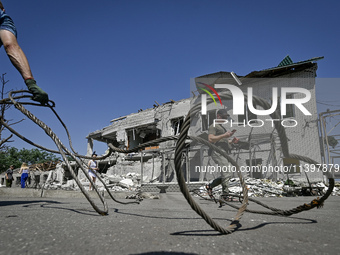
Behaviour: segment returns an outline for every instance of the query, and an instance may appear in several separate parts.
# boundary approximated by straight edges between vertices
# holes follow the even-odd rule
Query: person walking
[[[95,173],[99,170],[97,165],[98,165],[96,160],[95,162],[95,160],[97,156],[98,155],[94,152],[92,155],[92,159],[88,162],[88,170],[89,168],[88,172],[89,176],[92,178],[94,185],[96,181],[96,175]],[[91,181],[89,185],[89,190],[93,190],[93,188],[91,184]]]
[[[11,189],[12,185],[13,177],[13,172],[14,166],[12,165],[8,168],[10,169],[7,169],[5,173],[6,183],[6,187],[10,187]]]
[[[25,184],[29,176],[29,168],[27,164],[28,163],[22,163],[19,173],[20,175],[21,173],[21,188],[25,188]]]
[[[220,124],[212,124],[209,128],[208,135],[208,139],[210,143],[212,143],[224,151],[228,154],[230,153],[232,143],[238,143],[238,138],[230,139],[234,134],[237,130],[228,131]],[[216,178],[211,182],[206,185],[206,188],[210,197],[212,197],[212,192],[213,188],[219,185],[222,185],[222,192],[221,199],[226,200],[232,199],[228,196],[229,194],[229,181],[233,174],[229,171],[221,171],[220,176]],[[227,158],[215,151],[213,151],[211,156],[215,163],[219,165],[221,168],[226,167],[226,169],[230,169],[230,163]],[[217,120],[226,120],[229,116],[226,109],[221,109],[217,111]]]

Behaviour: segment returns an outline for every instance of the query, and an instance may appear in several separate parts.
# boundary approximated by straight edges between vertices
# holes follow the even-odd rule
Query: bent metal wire
[[[124,150],[116,147],[110,143],[108,145],[110,149],[104,156],[98,157],[98,160],[103,159],[111,155],[115,151],[123,153],[130,153],[146,147],[154,145],[171,140],[177,140],[175,152],[175,167],[178,184],[183,195],[193,210],[199,215],[214,229],[222,234],[229,234],[235,231],[239,225],[240,220],[244,212],[257,213],[288,216],[312,209],[316,207],[318,208],[322,207],[325,200],[329,197],[333,190],[334,186],[334,178],[328,177],[329,187],[326,193],[320,198],[315,199],[308,203],[289,210],[283,210],[270,207],[254,199],[248,198],[248,191],[239,167],[236,161],[219,148],[202,138],[198,137],[188,136],[191,117],[199,112],[202,105],[198,104],[190,109],[181,128],[180,135],[159,138],[140,145],[134,149]],[[228,159],[231,164],[236,167],[242,188],[242,205],[238,207],[225,202],[225,203],[239,210],[231,223],[226,229],[215,222],[193,199],[188,189],[181,169],[182,163],[181,157],[183,151],[187,146],[189,141],[193,141],[201,143],[216,151]],[[78,185],[81,191],[92,206],[100,215],[107,215],[108,211],[107,204],[104,198],[92,181],[87,172],[81,159],[91,159],[91,157],[80,155],[75,152],[72,146],[71,138],[66,126],[62,121],[54,109],[55,104],[52,100],[46,107],[51,109],[66,130],[72,152],[67,149],[49,127],[30,112],[22,106],[25,105],[31,105],[42,106],[42,105],[30,102],[20,102],[16,101],[25,98],[31,98],[27,95],[13,97],[12,94],[23,93],[31,93],[22,89],[21,91],[13,91],[9,93],[9,98],[0,100],[0,104],[11,104],[44,130],[51,138],[57,146],[59,151],[51,150],[34,143],[21,135],[8,125],[1,116],[0,121],[8,130],[26,142],[41,149],[51,152],[61,154],[72,176]],[[103,205],[103,210],[99,209],[80,182],[67,159],[66,155],[71,156],[76,162],[94,187]],[[282,148],[283,156],[301,160],[311,164],[317,164],[319,163],[309,158],[294,154],[289,154],[288,142],[284,127],[274,121],[275,128],[278,132]],[[247,209],[248,200],[254,202],[272,211],[272,212],[255,211]],[[253,95],[254,103],[266,109],[270,108],[269,103],[263,99]],[[100,176],[96,174],[99,180],[103,183],[105,188],[112,199],[117,202],[124,204],[138,203],[140,202],[132,202],[124,203],[116,200],[109,190]],[[221,98],[228,100],[232,100],[232,94],[227,92],[225,93],[220,93]],[[269,115],[274,119],[278,117],[277,111]],[[247,95],[245,95],[245,102],[247,99]]]

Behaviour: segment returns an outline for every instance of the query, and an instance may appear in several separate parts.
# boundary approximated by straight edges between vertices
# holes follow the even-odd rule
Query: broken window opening
[[[179,135],[180,133],[180,131],[184,121],[184,118],[182,117],[180,118],[173,119],[171,120],[172,134],[175,135]]]
[[[141,144],[160,138],[161,134],[160,130],[156,128],[156,125],[147,125],[149,126],[136,127],[129,130],[126,130],[128,140],[127,149],[132,149],[137,147]],[[159,148],[158,144],[154,146],[151,147],[155,148],[153,147]]]

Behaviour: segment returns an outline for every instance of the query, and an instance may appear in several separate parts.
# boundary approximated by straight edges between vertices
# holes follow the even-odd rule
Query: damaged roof
[[[325,57],[315,57],[307,60],[296,62],[294,63],[288,54],[279,64],[278,66],[258,71],[253,71],[248,74],[244,76],[241,76],[237,75],[237,77],[250,78],[254,78],[275,77],[280,76],[289,73],[300,71],[311,67],[315,65],[316,65],[316,61],[323,59]],[[229,79],[227,78],[233,79],[231,72],[221,71],[220,72],[212,73],[197,77],[198,78],[206,78]]]
[[[266,69],[259,71],[254,71],[250,73],[245,76],[247,78],[255,78],[270,77],[275,77],[283,75],[288,73],[297,72],[311,67],[316,65],[316,61],[323,59],[325,57],[317,57],[302,61],[296,62],[294,63],[289,56],[288,54],[279,64],[277,67],[273,67],[268,69]]]

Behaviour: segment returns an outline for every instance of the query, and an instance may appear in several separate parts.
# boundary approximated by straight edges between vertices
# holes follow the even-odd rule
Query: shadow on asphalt
[[[27,200],[29,201],[0,201],[0,207],[2,206],[6,206],[21,205],[25,204],[42,203],[59,204],[61,204],[62,203],[54,201],[48,200],[31,200],[33,201]]]
[[[222,235],[222,234],[214,230],[191,230],[187,231],[183,231],[171,233],[170,235],[174,235],[191,236],[218,236]],[[210,232],[212,233],[207,233]]]
[[[13,206],[17,205],[28,208],[38,206],[42,208],[52,209],[63,210],[74,212],[80,214],[92,216],[98,216],[102,217],[94,211],[89,209],[74,209],[62,207],[57,207],[53,205],[57,205],[68,204],[70,203],[55,202],[57,201],[47,200],[29,200],[25,201],[0,201],[0,207],[5,206]]]
[[[313,224],[317,223],[317,221],[312,219],[303,218],[293,217],[287,217],[287,219],[293,219],[300,220],[300,222],[278,222],[280,221],[272,222],[268,222],[262,223],[257,226],[252,227],[250,228],[240,229],[237,231],[244,231],[255,230],[263,227],[267,225],[277,224],[284,225],[288,225],[309,224]],[[277,216],[280,217],[285,217],[283,216]]]
[[[234,232],[239,231],[247,231],[256,230],[260,228],[264,227],[267,225],[278,224],[282,225],[301,224],[314,224],[318,222],[315,220],[303,218],[293,217],[288,217],[286,218],[300,220],[300,222],[277,222],[279,221],[274,222],[270,222],[262,223],[256,226],[248,228],[241,229],[242,225],[240,224]],[[215,236],[224,235],[214,230],[193,230],[191,231],[183,231],[179,232],[171,233],[171,235],[175,235],[192,236]],[[214,232],[214,234],[210,233],[205,233],[208,232]],[[278,216],[281,217],[285,217],[283,216]]]
[[[187,218],[181,217],[171,217],[157,216],[153,215],[153,216],[146,215],[134,213],[129,213],[121,212],[117,209],[114,209],[114,213],[122,214],[125,215],[129,215],[137,217],[147,218],[160,219],[177,220],[196,220],[203,219],[200,217],[185,217]],[[231,220],[223,218],[213,218],[217,220],[230,221],[231,223]]]
[[[102,217],[102,215],[100,215],[95,211],[91,209],[74,209],[62,207],[58,207],[52,206],[50,208],[49,204],[43,204],[39,207],[50,209],[53,209],[69,211],[84,215],[99,217]]]
[[[130,255],[158,255],[156,254],[165,255],[197,255],[197,253],[191,253],[177,252],[161,251],[157,251],[153,252],[139,253],[134,253]]]

